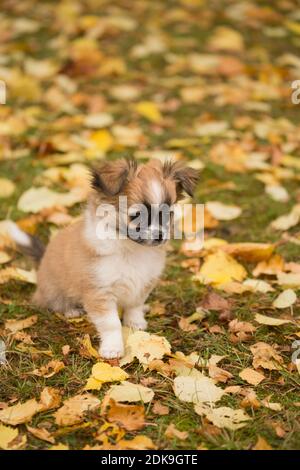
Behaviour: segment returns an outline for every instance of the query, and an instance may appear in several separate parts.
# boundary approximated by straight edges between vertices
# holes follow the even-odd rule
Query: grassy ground
[[[283,181],[290,197],[287,203],[275,202],[265,194],[263,184],[256,179],[253,171],[232,172],[212,161],[211,150],[216,143],[231,140],[239,143],[248,141],[252,151],[266,151],[270,160],[276,148],[284,154],[284,145],[293,140],[293,155],[299,155],[299,141],[296,126],[293,138],[273,129],[262,139],[254,133],[254,124],[269,116],[285,118],[298,127],[299,111],[290,103],[288,83],[294,77],[292,69],[275,63],[280,55],[299,52],[299,37],[285,26],[294,11],[292,2],[256,2],[254,14],[238,20],[229,15],[229,7],[241,2],[204,2],[199,1],[163,2],[130,2],[118,0],[114,2],[101,2],[101,8],[93,1],[87,1],[81,6],[83,14],[105,16],[121,14],[136,21],[128,32],[111,26],[97,39],[104,67],[110,57],[118,58],[125,64],[126,70],[114,73],[90,73],[87,63],[77,70],[69,56],[72,42],[88,33],[76,9],[80,2],[60,2],[60,8],[56,9],[56,2],[5,2],[1,14],[13,26],[17,18],[32,18],[40,27],[39,31],[26,33],[4,31],[0,54],[6,55],[5,68],[22,70],[27,55],[38,59],[51,58],[59,64],[59,69],[77,84],[77,98],[74,92],[65,95],[66,101],[74,104],[80,114],[87,113],[85,96],[102,97],[104,111],[112,114],[116,123],[127,126],[133,124],[141,129],[146,139],[132,148],[116,145],[107,152],[107,159],[143,150],[167,149],[170,139],[195,138],[197,143],[183,147],[182,153],[187,159],[203,161],[204,165],[196,195],[197,202],[216,200],[239,206],[243,211],[240,218],[222,223],[206,232],[207,237],[218,237],[230,242],[279,242],[282,234],[271,229],[269,224],[277,217],[288,212],[299,199],[299,177]],[[167,267],[161,283],[152,294],[150,302],[159,302],[167,308],[164,315],[149,315],[149,332],[167,337],[174,350],[189,354],[194,351],[207,358],[214,354],[226,356],[221,367],[234,375],[226,385],[247,385],[238,375],[241,370],[252,365],[251,345],[260,341],[278,345],[286,367],[279,371],[264,371],[266,379],[254,389],[259,401],[271,396],[270,402],[281,403],[281,411],[274,411],[263,406],[256,409],[247,406],[247,412],[253,419],[242,429],[235,431],[217,428],[195,413],[192,404],[180,402],[172,392],[172,378],[154,372],[146,371],[136,362],[124,367],[133,382],[153,377],[155,398],[170,408],[167,416],[154,415],[151,404],[146,405],[146,426],[142,431],[161,449],[251,449],[261,435],[273,449],[299,449],[300,435],[299,408],[299,374],[290,368],[292,341],[297,339],[295,327],[289,324],[278,327],[259,325],[250,342],[231,343],[227,322],[222,322],[217,311],[211,310],[204,322],[199,322],[196,331],[186,333],[178,327],[178,319],[191,315],[207,293],[215,289],[194,282],[190,271],[180,265],[186,258],[175,244],[168,257]],[[34,289],[21,282],[11,281],[0,286],[0,320],[17,319],[38,313],[38,322],[29,332],[38,350],[50,350],[55,358],[64,361],[66,368],[49,379],[32,376],[28,373],[50,360],[46,355],[22,351],[18,342],[11,340],[3,333],[7,346],[8,365],[0,368],[0,401],[6,403],[14,399],[22,401],[38,396],[45,385],[61,389],[65,398],[80,392],[90,374],[93,361],[79,355],[78,339],[89,333],[95,346],[97,342],[94,330],[86,320],[76,323],[65,320],[59,315],[38,311],[30,305],[30,297]],[[52,86],[54,78],[40,80],[42,95],[30,98],[31,91],[24,97],[15,84],[6,106],[0,108],[3,127],[8,117],[23,113],[37,112],[38,118],[22,132],[1,132],[0,143],[4,149],[8,144],[14,152],[19,148],[26,149],[26,155],[18,159],[0,159],[1,177],[12,179],[16,184],[16,192],[9,198],[0,201],[0,219],[10,218],[18,220],[26,216],[16,205],[23,191],[35,185],[35,178],[47,167],[45,159],[55,153],[65,153],[49,142],[49,136],[61,133],[64,137],[82,132],[75,122],[68,127],[62,122],[54,129],[53,123],[69,115],[64,110],[45,101],[44,92]],[[203,74],[177,63],[174,57],[197,53],[212,53],[206,44],[216,26],[226,25],[241,33],[244,39],[244,50],[231,53],[246,68],[234,74]],[[86,420],[87,427],[59,429],[53,424],[52,411],[36,414],[31,423],[35,428],[45,424],[58,440],[75,450],[94,443],[94,435],[104,419]],[[165,121],[163,125],[152,123],[136,114],[127,103],[123,104],[110,94],[112,86],[129,83],[141,91],[138,100],[160,101]],[[271,303],[280,290],[268,294],[252,293],[236,295],[219,292],[222,297],[233,300],[232,317],[253,323],[254,313],[273,314]],[[246,85],[234,79],[244,77],[269,87],[278,86],[281,92],[275,100],[264,96],[247,96],[231,104],[217,105],[214,96],[221,97],[226,93],[216,87],[227,84],[245,94]],[[227,121],[233,135],[200,137],[194,136],[192,128],[198,119]],[[165,50],[137,58],[131,49],[145,40],[145,32],[156,36],[161,33],[166,44]],[[215,90],[199,102],[187,103],[182,100],[181,89],[194,84],[206,90],[215,85]],[[299,245],[285,241],[276,248],[286,261],[299,261]],[[179,430],[189,432],[185,440],[165,437],[165,429],[173,422]],[[220,404],[240,409],[242,399],[241,395],[225,395]],[[51,446],[27,433],[27,449],[43,449]],[[46,241],[54,225],[43,222],[36,226],[37,233]],[[268,104],[267,111],[252,110],[244,104],[248,101]],[[234,120],[246,116],[251,119],[250,125],[238,131]],[[282,29],[285,34],[283,38],[271,38],[266,32],[269,28]],[[29,262],[16,253],[12,264],[29,268]],[[222,334],[213,333],[208,330],[213,324],[222,327]],[[62,346],[70,344],[71,353],[63,357]],[[234,189],[222,189],[222,183],[234,182]],[[75,216],[81,210],[78,204],[69,211]],[[109,386],[105,386],[97,395],[102,398]],[[299,304],[294,307],[294,317],[300,314]],[[297,227],[288,232],[297,236]],[[127,432],[126,437],[133,437],[136,432]],[[254,266],[247,263],[249,274]],[[221,51],[223,59],[229,53]],[[278,427],[285,431],[279,436]]]

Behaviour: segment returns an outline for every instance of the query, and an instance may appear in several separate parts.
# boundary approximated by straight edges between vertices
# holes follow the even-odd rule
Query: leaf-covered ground
[[[0,220],[13,219],[30,233],[37,233],[44,241],[79,214],[86,195],[85,167],[102,159],[132,155],[141,160],[151,157],[184,159],[202,170],[195,201],[207,204],[204,250],[190,252],[187,245],[172,244],[164,277],[150,298],[149,333],[167,339],[173,351],[170,356],[167,343],[153,336],[143,338],[146,355],[133,337],[133,356],[118,370],[101,365],[91,368],[100,361],[89,343],[98,348],[94,329],[85,319],[74,321],[33,308],[29,300],[34,289],[30,261],[16,252],[5,234],[5,223],[0,226],[1,365],[0,370],[0,448],[46,449],[51,447],[68,448],[257,449],[299,449],[300,435],[299,363],[291,361],[300,335],[299,310],[300,268],[299,260],[300,180],[300,142],[299,105],[293,104],[291,83],[300,77],[300,11],[298,1],[209,1],[202,0],[160,1],[16,1],[1,1],[0,78],[7,86],[7,104],[0,106]],[[118,402],[130,392],[116,389],[113,402],[107,392],[124,380],[147,387],[141,400]],[[62,403],[75,396],[80,396],[69,403],[71,419]],[[92,373],[94,390],[83,391]],[[36,315],[24,324],[18,322]]]

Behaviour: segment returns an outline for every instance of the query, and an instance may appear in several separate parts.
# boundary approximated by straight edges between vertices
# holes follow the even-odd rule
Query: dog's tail
[[[20,229],[16,223],[12,222],[9,224],[8,231],[10,236],[15,243],[18,250],[25,255],[31,257],[36,263],[40,262],[44,254],[45,250],[45,246],[38,237],[29,234]]]

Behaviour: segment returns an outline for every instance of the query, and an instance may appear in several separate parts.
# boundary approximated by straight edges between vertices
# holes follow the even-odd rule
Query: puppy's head
[[[116,213],[120,214],[116,228],[120,232],[124,234],[132,240],[140,244],[153,246],[165,242],[168,237],[169,229],[172,218],[172,207],[182,196],[184,192],[192,196],[198,180],[198,171],[179,162],[167,162],[163,164],[158,160],[151,160],[147,163],[138,165],[135,160],[122,159],[113,162],[109,162],[92,171],[92,187],[100,201],[114,206]]]

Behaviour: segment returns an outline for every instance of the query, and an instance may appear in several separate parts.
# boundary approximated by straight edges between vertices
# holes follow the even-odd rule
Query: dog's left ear
[[[115,196],[121,192],[130,178],[136,170],[137,164],[135,160],[131,159],[122,159],[111,162],[108,162],[97,168],[91,169],[92,177],[91,185],[93,189],[106,195],[110,197]]]
[[[182,191],[183,189],[188,195],[192,197],[197,184],[198,183],[200,174],[199,171],[193,168],[186,166],[181,162],[168,162],[164,164],[163,172],[165,177],[170,177],[174,179],[177,184],[178,192],[180,196]]]

